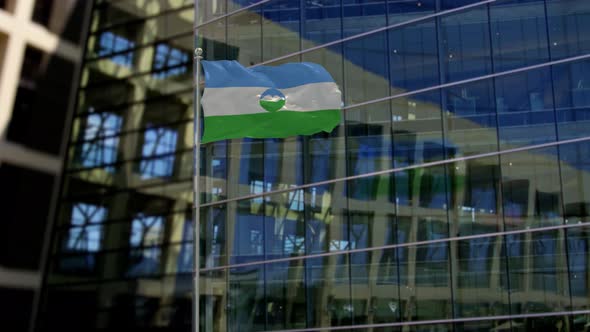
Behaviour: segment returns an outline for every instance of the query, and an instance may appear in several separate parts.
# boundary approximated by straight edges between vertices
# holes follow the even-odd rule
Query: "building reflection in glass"
[[[583,331],[590,320],[588,257],[589,165],[588,116],[590,108],[588,18],[590,7],[586,1],[452,1],[337,0],[325,1],[273,0],[258,4],[254,1],[198,1],[197,38],[208,60],[235,59],[246,65],[309,61],[324,65],[344,92],[344,121],[332,133],[282,139],[246,139],[217,142],[201,146],[201,249],[200,322],[202,331],[265,331],[299,329],[326,331],[346,325],[353,331]],[[192,239],[192,88],[193,2],[157,1],[143,7],[131,2],[97,1],[72,131],[70,149],[41,306],[40,329],[97,330],[124,326],[133,330],[189,330],[191,322]],[[343,178],[392,169],[396,172],[348,179]]]

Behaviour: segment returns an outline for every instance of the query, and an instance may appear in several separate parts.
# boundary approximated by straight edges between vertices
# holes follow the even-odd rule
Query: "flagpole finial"
[[[194,51],[194,57],[195,59],[199,59],[199,60],[203,58],[202,56],[203,52],[203,49],[201,48],[196,48]]]

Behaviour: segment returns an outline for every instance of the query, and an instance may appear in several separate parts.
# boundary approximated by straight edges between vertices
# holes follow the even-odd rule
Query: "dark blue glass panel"
[[[549,55],[544,1],[538,0],[514,0],[497,2],[490,5],[490,14],[494,71],[498,72],[532,65],[548,61]]]
[[[400,23],[405,21],[434,13],[436,8],[436,0],[387,0],[388,22],[389,25]]]
[[[444,82],[450,82],[485,75],[491,73],[492,69],[492,64],[490,50],[490,40],[488,20],[488,11],[486,6],[453,15],[445,16],[440,19],[440,30],[441,58],[443,62]]]
[[[576,62],[552,66],[555,97],[555,102],[558,125],[558,136],[560,140],[582,137],[590,135],[590,60]]]
[[[322,2],[314,1],[306,1],[302,2],[304,7],[303,11],[302,26],[302,33],[301,33],[303,48],[304,49],[329,42],[337,40],[342,38],[342,24],[341,5],[340,0],[327,0]]]
[[[388,68],[387,35],[384,31],[369,36],[349,41],[343,44],[344,50],[344,66],[345,88],[344,92],[345,104],[350,105],[383,97],[389,96],[389,82],[388,78],[389,72]]]
[[[550,69],[545,68],[538,70],[533,70],[507,76],[496,77],[496,99],[498,115],[500,148],[505,149],[523,145],[539,144],[556,140],[555,117],[553,102],[552,83]]]
[[[579,55],[590,53],[590,36],[587,31],[590,31],[590,2],[583,0],[547,0],[547,17],[549,28],[549,36],[551,55],[553,60]]]
[[[568,256],[569,278],[572,300],[572,306],[574,310],[584,310],[590,305],[588,295],[589,287],[588,283],[589,271],[588,259],[590,258],[590,248],[588,228],[575,228],[567,231],[567,246]]]
[[[386,0],[343,0],[342,6],[343,26],[343,36],[346,37],[372,30],[385,26],[387,24],[386,15]]]
[[[471,155],[493,151],[497,151],[496,110],[494,99],[493,83],[491,79],[472,83],[450,87],[443,90],[446,105],[445,109],[447,132],[446,142],[448,157]]]
[[[483,1],[481,0],[441,0],[440,3],[440,9],[442,10],[446,10],[453,9],[473,4]]]
[[[433,20],[424,23],[407,26],[389,31],[390,78],[393,95],[422,88],[433,86],[439,84],[439,67],[435,21]]]

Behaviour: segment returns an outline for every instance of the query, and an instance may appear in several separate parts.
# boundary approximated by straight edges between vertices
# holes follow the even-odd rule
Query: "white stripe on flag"
[[[203,104],[204,116],[244,115],[248,114],[267,113],[259,104],[259,95],[270,88],[263,87],[227,87],[225,88],[205,88],[201,103]],[[313,83],[280,90],[286,97],[286,103],[283,109],[291,111],[299,111],[303,112],[320,110],[339,109],[342,107],[342,97],[337,85],[333,82],[324,82],[322,83]]]

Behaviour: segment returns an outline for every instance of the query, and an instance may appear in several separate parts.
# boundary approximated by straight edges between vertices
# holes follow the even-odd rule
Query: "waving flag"
[[[246,137],[259,138],[280,138],[298,135],[310,135],[321,131],[330,132],[340,123],[342,102],[341,92],[331,76],[321,65],[310,63],[291,63],[278,66],[260,66],[249,69],[244,67],[235,61],[202,61],[205,78],[205,89],[201,102],[204,114],[204,126],[203,143],[225,139]]]

